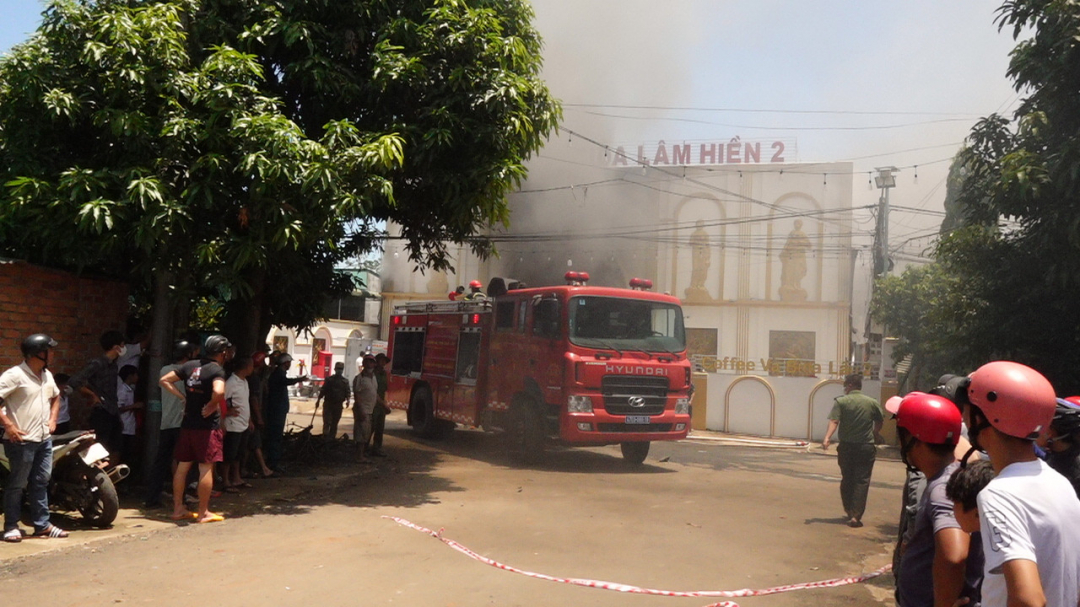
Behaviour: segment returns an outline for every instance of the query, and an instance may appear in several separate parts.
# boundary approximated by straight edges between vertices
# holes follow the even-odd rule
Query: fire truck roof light
[[[583,286],[591,278],[587,272],[568,271],[564,274],[564,278],[567,284],[571,286]]]

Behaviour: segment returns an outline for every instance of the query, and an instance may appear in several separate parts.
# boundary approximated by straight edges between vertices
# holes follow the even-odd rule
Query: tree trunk
[[[264,340],[265,333],[260,334],[265,305],[265,291],[266,275],[265,270],[257,269],[251,271],[248,276],[251,284],[253,293],[250,299],[236,299],[228,303],[224,323],[225,335],[236,347],[237,356],[250,356],[260,347]]]
[[[154,462],[158,447],[162,412],[161,405],[161,389],[158,383],[164,363],[172,348],[173,306],[170,296],[174,275],[170,272],[161,272],[155,276],[154,289],[154,298],[149,355],[147,406],[145,420],[145,462]]]

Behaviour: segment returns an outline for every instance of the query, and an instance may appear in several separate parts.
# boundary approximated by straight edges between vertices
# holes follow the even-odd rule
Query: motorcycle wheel
[[[99,469],[95,469],[87,474],[87,480],[91,493],[91,500],[87,506],[79,510],[86,522],[92,526],[102,528],[110,527],[118,514],[119,504],[117,493],[114,485],[105,471]]]

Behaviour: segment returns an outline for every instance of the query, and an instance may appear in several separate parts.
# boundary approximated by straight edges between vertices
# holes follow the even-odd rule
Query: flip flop
[[[187,512],[182,515],[171,514],[169,518],[174,521],[182,521],[194,519],[198,517],[198,514],[194,512]]]
[[[197,520],[196,522],[200,524],[216,522],[220,522],[225,520],[225,516],[218,514],[212,514],[205,519]]]
[[[23,534],[21,530],[17,528],[8,530],[3,533],[2,540],[9,543],[18,543],[22,541]]]
[[[224,489],[224,492],[232,494],[239,494],[240,492],[240,485],[237,485],[233,486],[229,486]]]
[[[234,485],[234,487],[247,489],[248,488],[253,488],[252,484],[245,482],[243,482],[237,485]]]
[[[36,531],[33,535],[33,537],[42,538],[65,538],[69,537],[69,533],[53,524],[49,524],[46,528]]]

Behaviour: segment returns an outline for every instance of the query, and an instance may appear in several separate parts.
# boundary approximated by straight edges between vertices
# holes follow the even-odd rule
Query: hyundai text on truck
[[[649,291],[652,282],[634,278],[629,289],[589,286],[587,273],[568,272],[566,285],[515,289],[515,283],[496,277],[489,286],[488,298],[465,301],[414,301],[395,306],[390,321],[389,351],[391,362],[387,400],[392,408],[407,410],[408,423],[421,437],[439,437],[459,424],[502,433],[512,451],[526,461],[537,461],[549,439],[568,445],[620,445],[624,459],[637,465],[645,460],[651,442],[685,439],[690,425],[691,365],[687,357],[683,315],[678,298]]]

